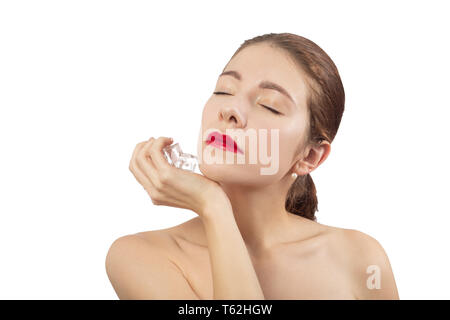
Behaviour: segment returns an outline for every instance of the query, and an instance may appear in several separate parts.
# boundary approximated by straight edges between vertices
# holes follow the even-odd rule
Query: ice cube
[[[197,157],[194,156],[189,154],[183,153],[182,154],[178,163],[178,168],[180,168],[184,170],[195,171],[197,166]]]
[[[175,143],[175,144],[163,148],[164,154],[168,162],[172,165],[178,161],[182,153],[179,143]]]
[[[197,170],[198,164],[197,157],[193,155],[187,153],[183,153],[178,143],[175,144],[164,148],[163,147],[164,155],[169,163],[170,164],[176,167],[184,170],[188,170],[193,172]]]

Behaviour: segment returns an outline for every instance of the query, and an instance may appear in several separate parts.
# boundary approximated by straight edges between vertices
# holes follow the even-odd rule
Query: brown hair
[[[345,96],[344,89],[336,66],[329,56],[316,44],[310,40],[298,35],[289,33],[269,33],[244,41],[230,59],[247,46],[260,43],[267,43],[273,47],[283,49],[306,74],[309,91],[307,102],[309,117],[309,130],[306,135],[306,141],[308,145],[314,144],[318,146],[324,140],[332,143],[339,127],[344,110]],[[288,191],[284,208],[289,212],[316,221],[315,213],[318,209],[318,204],[315,185],[310,174],[298,176]]]

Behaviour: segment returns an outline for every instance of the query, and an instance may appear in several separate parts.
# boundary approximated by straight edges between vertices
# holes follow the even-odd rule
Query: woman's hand
[[[218,183],[202,175],[171,166],[164,157],[162,149],[173,142],[170,138],[160,137],[156,139],[152,138],[146,141],[137,144],[133,153],[129,166],[129,168],[137,180],[144,188],[150,196],[153,204],[170,206],[192,210],[203,218],[206,213],[211,214],[211,208],[219,208],[223,206],[231,208],[230,200]]]

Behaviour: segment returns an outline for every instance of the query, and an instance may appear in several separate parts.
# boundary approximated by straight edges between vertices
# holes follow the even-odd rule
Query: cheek
[[[216,102],[218,101],[214,101],[210,98],[205,104],[203,109],[203,113],[206,114],[210,115],[212,113],[218,110],[219,106],[220,105]]]
[[[279,156],[280,170],[287,171],[292,166],[294,158],[296,157],[301,137],[301,133],[297,130],[279,130],[279,141],[278,147]]]
[[[280,154],[284,154],[293,148],[298,145],[301,134],[300,129],[293,126],[289,123],[276,123],[272,122],[272,124],[264,127],[262,130],[265,130],[267,133],[267,141],[261,140],[260,143],[267,143],[269,150],[278,149]]]
[[[202,120],[201,122],[203,126],[207,128],[209,124],[214,123],[216,126],[218,122],[218,112],[219,108],[210,103],[207,103],[203,109],[202,114]]]

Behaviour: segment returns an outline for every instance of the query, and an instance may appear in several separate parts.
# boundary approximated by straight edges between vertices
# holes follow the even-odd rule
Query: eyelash
[[[278,111],[272,108],[261,104],[261,106],[262,106],[267,109],[273,113],[277,115],[279,115],[283,114]],[[228,93],[220,92],[214,92],[214,94],[218,95],[222,94],[223,95],[229,95]]]

